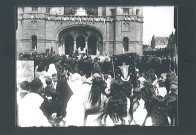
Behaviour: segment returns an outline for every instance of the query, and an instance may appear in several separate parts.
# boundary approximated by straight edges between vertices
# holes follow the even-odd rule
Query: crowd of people
[[[173,126],[177,125],[177,108],[178,86],[176,67],[174,60],[168,56],[164,57],[149,56],[137,57],[135,62],[136,70],[136,85],[133,85],[131,81],[114,77],[112,65],[112,57],[108,56],[102,56],[93,58],[87,55],[82,56],[75,54],[72,56],[60,56],[53,53],[41,54],[32,53],[34,54],[19,55],[19,60],[34,60],[35,64],[35,79],[30,82],[24,80],[17,91],[18,121],[18,125],[23,127],[36,126],[103,126],[126,125],[153,126]],[[161,76],[162,73],[167,73],[166,78]]]

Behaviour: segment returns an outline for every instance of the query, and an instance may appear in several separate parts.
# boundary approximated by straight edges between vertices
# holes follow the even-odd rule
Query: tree
[[[175,51],[176,47],[176,42],[175,35],[173,33],[173,31],[169,37],[168,42],[168,48],[171,53],[172,56],[176,55],[174,54],[176,50]]]
[[[151,48],[154,49],[155,47],[155,41],[154,34],[151,41]]]

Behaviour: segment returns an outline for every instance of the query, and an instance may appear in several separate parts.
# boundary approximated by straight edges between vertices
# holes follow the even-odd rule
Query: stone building
[[[143,11],[142,7],[130,6],[106,7],[35,7],[18,7],[17,11],[18,13],[17,20],[16,43],[17,53],[24,52],[31,52],[36,50],[39,53],[44,53],[48,49],[53,48],[56,54],[67,54],[65,55],[73,54],[74,50],[80,48],[81,50],[85,50],[91,55],[118,54],[135,52],[139,55],[143,55]]]
[[[158,49],[162,49],[167,47],[168,43],[168,37],[154,37],[155,41],[155,48]]]

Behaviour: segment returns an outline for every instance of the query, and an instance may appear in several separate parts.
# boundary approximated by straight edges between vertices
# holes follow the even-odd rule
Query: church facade
[[[103,7],[18,7],[17,12],[16,48],[17,53],[25,52],[29,53],[35,51],[39,53],[45,53],[46,49],[51,49],[57,54],[64,55],[62,54],[68,55],[73,54],[76,49],[80,49],[86,52],[91,55],[105,55],[129,53],[136,52],[139,56],[143,55],[143,12],[142,7],[130,6],[107,7],[101,6]]]

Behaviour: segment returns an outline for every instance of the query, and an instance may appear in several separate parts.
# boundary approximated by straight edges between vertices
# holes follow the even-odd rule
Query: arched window
[[[32,41],[32,49],[35,50],[37,49],[37,36],[34,35],[31,37]]]
[[[123,46],[125,51],[129,51],[129,41],[128,37],[124,37],[123,40]]]

